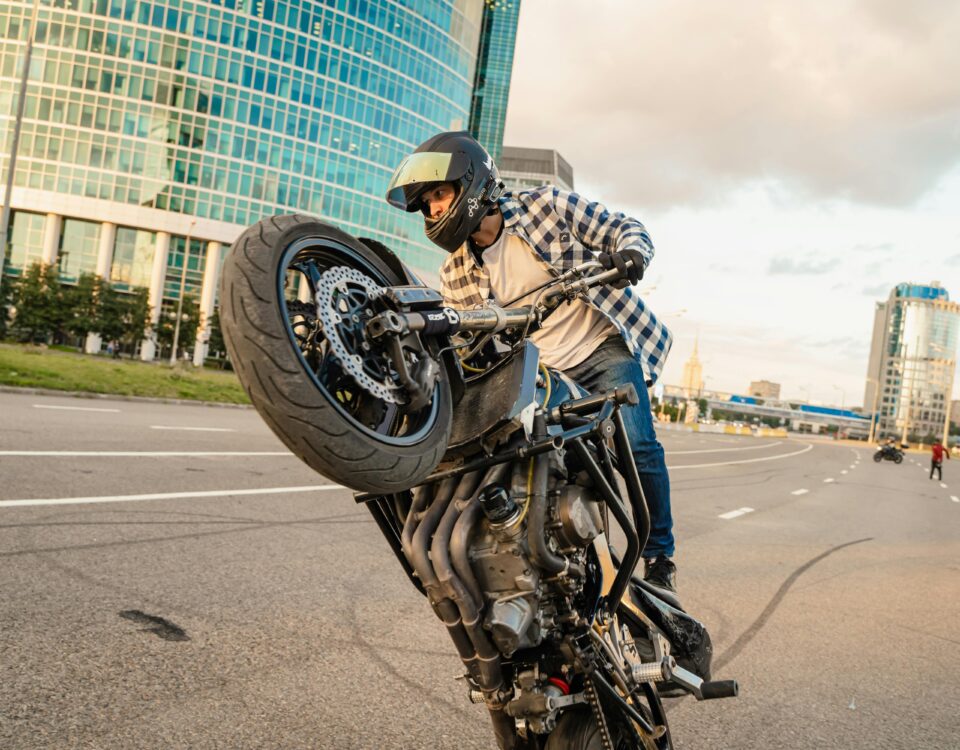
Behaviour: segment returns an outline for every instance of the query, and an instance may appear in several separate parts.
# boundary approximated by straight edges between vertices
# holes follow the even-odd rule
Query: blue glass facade
[[[355,234],[373,237],[398,250],[414,266],[435,270],[442,253],[424,239],[420,220],[389,208],[381,197],[393,168],[414,146],[436,132],[468,125],[484,0],[330,0],[323,2],[140,0],[41,0],[15,176],[15,187],[52,194],[67,194],[245,226],[266,215],[295,211],[317,214]],[[0,173],[8,169],[12,124],[32,2],[4,2],[0,14]]]
[[[502,151],[504,128],[512,71],[516,34],[520,8],[520,0],[484,0],[482,28],[471,108],[469,129],[479,142],[484,145],[495,161],[500,159]]]

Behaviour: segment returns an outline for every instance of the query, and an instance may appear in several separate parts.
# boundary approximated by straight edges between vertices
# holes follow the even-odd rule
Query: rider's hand
[[[628,280],[631,285],[636,283],[643,278],[645,260],[641,252],[635,249],[627,248],[618,252],[602,252],[597,259],[606,270],[616,268],[624,279]]]

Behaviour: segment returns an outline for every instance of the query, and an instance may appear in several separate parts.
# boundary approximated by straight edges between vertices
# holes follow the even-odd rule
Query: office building
[[[574,178],[572,166],[556,151],[551,149],[525,148],[504,146],[498,165],[501,176],[508,190],[522,190],[551,184],[568,191],[574,190]]]
[[[919,438],[943,436],[948,406],[951,402],[955,367],[958,327],[960,323],[960,305],[950,301],[948,291],[935,281],[927,285],[901,283],[894,288],[886,301],[877,303],[864,399],[864,413],[878,415],[877,434],[898,437],[913,435]]]
[[[748,395],[759,398],[776,400],[780,398],[780,394],[781,384],[761,379],[760,381],[752,381],[749,386]]]
[[[317,215],[351,233],[385,242],[415,268],[434,272],[445,255],[423,237],[422,218],[389,208],[382,195],[394,167],[419,143],[439,131],[469,127],[480,51],[485,54],[483,132],[502,131],[505,103],[491,93],[508,89],[518,3],[503,10],[483,0],[367,0],[363,2],[189,0],[11,0],[0,5],[0,174],[6,175],[15,157],[10,221],[3,264],[5,274],[18,274],[33,262],[58,263],[63,280],[70,283],[82,272],[97,272],[121,288],[147,286],[155,320],[178,301],[182,268],[186,265],[186,292],[200,300],[205,325],[214,307],[219,270],[230,245],[246,227],[265,216],[295,212]],[[155,343],[147,340],[141,350],[145,359],[154,357]],[[20,78],[31,42],[26,88]],[[22,95],[23,117],[16,116]]]
[[[469,130],[487,150],[498,164],[502,149],[505,118],[511,81],[516,34],[520,8],[520,0],[483,0],[483,8],[479,48],[477,57],[469,124]]]

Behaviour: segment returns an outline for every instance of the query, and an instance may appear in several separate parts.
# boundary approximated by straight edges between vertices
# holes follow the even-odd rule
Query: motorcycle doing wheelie
[[[633,575],[649,530],[649,516],[620,410],[639,401],[633,385],[589,395],[539,363],[537,349],[526,337],[556,306],[616,277],[592,261],[559,276],[537,291],[536,302],[526,307],[455,310],[444,307],[440,294],[421,284],[385,245],[353,237],[304,215],[268,218],[247,230],[236,242],[222,270],[221,324],[233,365],[258,412],[289,449],[315,470],[357,491],[409,577],[443,621],[465,667],[469,699],[487,708],[499,747],[521,750],[581,750],[673,747],[660,695],[668,689],[700,700],[736,696],[737,682],[711,680],[712,645],[707,631],[673,596]],[[626,539],[621,557],[611,544],[612,532]]]
[[[903,460],[903,451],[898,448],[894,445],[883,445],[874,453],[873,460],[878,463],[885,460],[892,461],[899,465]]]

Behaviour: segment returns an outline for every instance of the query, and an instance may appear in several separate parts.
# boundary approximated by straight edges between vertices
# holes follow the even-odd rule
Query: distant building
[[[694,348],[689,359],[685,362],[681,384],[681,388],[684,394],[687,398],[698,397],[702,394],[704,386],[704,382],[702,374],[702,365],[698,357],[698,340],[695,340]]]
[[[951,400],[950,420],[951,424],[960,425],[960,400]]]
[[[556,151],[551,149],[527,148],[504,146],[502,155],[497,163],[502,177],[508,190],[522,190],[551,184],[569,191],[574,190],[574,178],[572,166]]]
[[[749,395],[755,397],[766,399],[780,399],[781,384],[765,380],[752,381],[749,386]]]
[[[928,285],[901,283],[894,288],[885,302],[877,303],[864,399],[864,413],[871,414],[876,410],[879,416],[877,433],[899,436],[905,433],[919,436],[942,435],[953,386],[958,330],[960,326],[960,305],[950,301],[948,291],[935,281]]]

